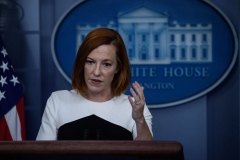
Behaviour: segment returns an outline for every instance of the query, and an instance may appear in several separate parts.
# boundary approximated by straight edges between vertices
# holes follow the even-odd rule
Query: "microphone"
[[[96,134],[96,140],[100,140],[101,129],[97,129]]]
[[[89,130],[87,129],[84,130],[83,140],[87,140],[87,138]]]

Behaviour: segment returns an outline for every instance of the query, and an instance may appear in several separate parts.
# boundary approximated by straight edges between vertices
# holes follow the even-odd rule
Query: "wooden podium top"
[[[165,158],[163,157],[179,160],[183,160],[184,158],[182,145],[178,142],[154,141],[0,141],[0,155],[6,156],[29,155],[87,155],[96,156],[94,155],[111,156],[115,155],[118,156],[129,156],[158,157]]]

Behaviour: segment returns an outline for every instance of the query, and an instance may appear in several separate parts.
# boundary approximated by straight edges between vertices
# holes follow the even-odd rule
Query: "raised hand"
[[[134,88],[130,88],[130,91],[134,99],[134,101],[129,95],[128,98],[130,103],[132,107],[132,118],[137,122],[142,122],[144,121],[144,117],[143,112],[144,111],[145,99],[143,91],[144,91],[144,87],[140,86],[140,84],[139,83],[135,81],[132,85],[133,87]]]

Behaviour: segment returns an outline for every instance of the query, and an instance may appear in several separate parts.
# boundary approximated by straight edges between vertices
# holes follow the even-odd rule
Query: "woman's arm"
[[[48,100],[45,108],[44,113],[42,117],[42,123],[39,130],[38,134],[36,138],[36,140],[57,140],[57,132],[55,119],[54,102],[53,93]]]
[[[136,136],[135,140],[154,140],[152,135],[146,122],[144,118],[142,121],[136,122],[137,134],[137,138]]]
[[[130,87],[130,92],[132,93],[134,100],[129,96],[128,97],[130,103],[132,107],[132,117],[135,121],[137,130],[137,138],[136,136],[135,140],[153,140],[153,137],[146,121],[144,115],[144,111],[145,101],[144,92],[143,94],[144,87],[140,86],[138,82],[134,82],[133,85],[135,91],[131,88]]]

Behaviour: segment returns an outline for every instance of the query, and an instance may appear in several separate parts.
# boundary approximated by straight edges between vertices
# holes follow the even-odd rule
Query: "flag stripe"
[[[24,98],[22,97],[19,102],[18,102],[16,106],[17,106],[17,110],[20,121],[21,127],[21,134],[22,140],[26,140],[26,134],[25,121],[24,106]]]
[[[7,123],[5,117],[2,117],[0,120],[0,129],[1,127],[0,134],[0,141],[4,141],[2,140],[8,141],[12,141],[13,140],[10,133]]]
[[[21,128],[20,121],[17,111],[16,106],[14,106],[6,115],[5,113],[5,117],[9,130],[13,140],[22,140],[21,133]]]

